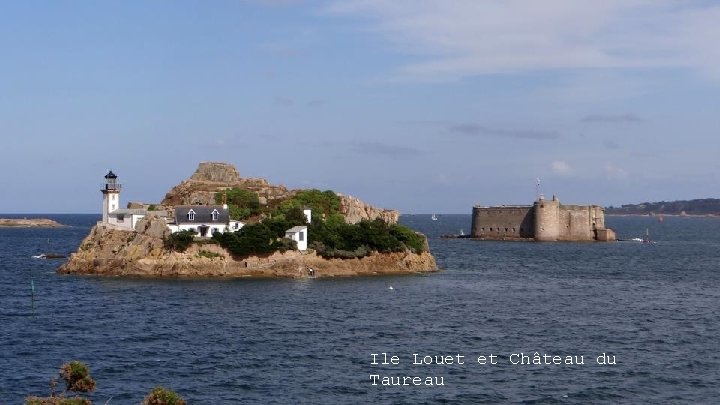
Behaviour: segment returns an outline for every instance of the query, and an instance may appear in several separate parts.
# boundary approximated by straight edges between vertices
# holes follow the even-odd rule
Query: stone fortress
[[[541,195],[536,202],[531,206],[508,205],[487,207],[477,205],[473,207],[471,232],[470,237],[479,239],[494,240],[522,240],[549,241],[612,241],[617,240],[614,231],[605,227],[603,207],[593,205],[562,205],[555,196],[550,200],[545,200]]]

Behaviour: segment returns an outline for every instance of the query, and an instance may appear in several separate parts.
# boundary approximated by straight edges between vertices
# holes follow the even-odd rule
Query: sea
[[[556,404],[719,403],[720,387],[720,218],[704,217],[606,217],[606,224],[627,240],[613,243],[549,243],[484,241],[440,238],[444,235],[470,231],[470,215],[407,215],[400,222],[426,234],[441,271],[434,274],[298,280],[272,279],[154,279],[59,275],[54,271],[64,261],[32,258],[42,252],[73,253],[99,217],[95,215],[43,215],[70,226],[56,229],[0,229],[0,404],[22,404],[28,395],[48,395],[50,382],[63,363],[78,359],[88,365],[98,387],[89,397],[97,404],[139,404],[154,386],[165,386],[177,392],[191,404],[414,404],[541,403]],[[648,234],[652,243],[630,241]]]

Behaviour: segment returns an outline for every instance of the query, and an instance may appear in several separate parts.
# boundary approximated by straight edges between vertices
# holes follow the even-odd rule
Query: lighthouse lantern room
[[[104,176],[106,180],[105,187],[101,191],[103,194],[102,221],[104,223],[109,223],[109,218],[108,214],[118,209],[120,202],[119,196],[120,196],[121,185],[117,181],[117,176],[111,170]]]

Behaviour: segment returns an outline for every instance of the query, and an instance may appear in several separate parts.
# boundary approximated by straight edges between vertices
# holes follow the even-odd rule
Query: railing
[[[114,184],[104,184],[102,189],[105,190],[120,190],[122,187],[122,185],[118,183]]]

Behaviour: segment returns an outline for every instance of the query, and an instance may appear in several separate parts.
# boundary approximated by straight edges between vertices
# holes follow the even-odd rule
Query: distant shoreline
[[[52,228],[65,227],[67,226],[51,219],[45,218],[0,218],[0,228]]]

